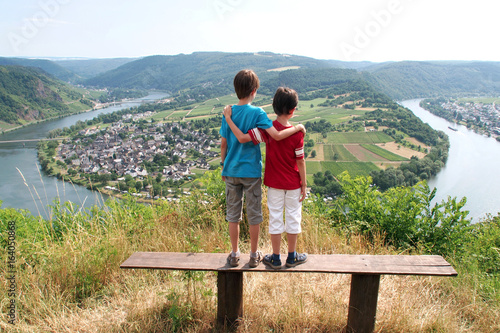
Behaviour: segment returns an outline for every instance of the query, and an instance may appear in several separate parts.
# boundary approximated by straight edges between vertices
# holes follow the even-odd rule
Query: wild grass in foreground
[[[119,265],[134,251],[228,252],[230,248],[225,215],[223,184],[217,171],[205,174],[206,192],[197,192],[178,203],[165,203],[148,206],[129,200],[108,200],[103,207],[79,210],[70,205],[56,205],[52,220],[37,219],[27,212],[8,209],[0,209],[1,232],[0,277],[7,274],[6,228],[11,221],[16,224],[16,285],[17,324],[10,325],[6,316],[9,299],[6,292],[8,283],[4,277],[0,281],[2,317],[0,323],[0,331],[13,332],[216,332],[216,274],[200,272],[120,270]],[[321,254],[340,253],[392,254],[439,253],[452,263],[460,274],[457,278],[384,276],[381,281],[376,326],[376,332],[500,332],[499,273],[500,222],[498,217],[474,227],[463,221],[459,203],[452,200],[442,206],[440,214],[427,204],[431,194],[421,187],[396,190],[382,194],[373,191],[362,178],[351,180],[347,176],[343,181],[346,197],[339,199],[335,206],[328,206],[319,198],[314,198],[304,205],[303,230],[298,245],[299,251]],[[244,316],[239,327],[238,332],[341,332],[346,324],[350,283],[350,276],[338,274],[276,274],[244,273]],[[266,216],[261,230],[260,247],[264,252],[271,252]],[[249,251],[248,232],[243,223],[241,251]],[[410,225],[412,219],[421,223],[418,227]],[[461,238],[449,242],[449,237]],[[282,252],[287,251],[284,242]]]

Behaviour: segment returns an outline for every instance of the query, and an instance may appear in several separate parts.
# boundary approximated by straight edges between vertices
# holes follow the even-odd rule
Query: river
[[[451,123],[419,107],[419,100],[408,100],[400,103],[411,110],[415,115],[435,129],[444,131],[450,137],[450,149],[447,164],[434,178],[429,181],[429,186],[437,188],[436,200],[441,201],[449,196],[458,198],[467,197],[466,209],[470,211],[469,217],[478,222],[488,214],[496,215],[500,210],[500,173],[496,170],[500,162],[500,143],[493,139],[477,134],[463,126],[457,126],[457,131],[450,130]],[[49,219],[52,211],[46,205],[52,205],[57,198],[63,202],[70,201],[81,207],[88,207],[94,205],[101,205],[107,199],[98,193],[42,174],[37,163],[36,142],[26,143],[18,143],[0,144],[0,201],[3,201],[2,208],[12,207],[26,209],[36,216],[40,215]],[[163,93],[153,93],[142,99],[138,99],[115,106],[32,125],[0,136],[0,141],[45,138],[50,130],[71,126],[79,120],[84,121],[91,119],[102,113],[108,113],[135,106],[142,102],[160,99],[167,96]]]
[[[487,214],[497,215],[500,210],[500,173],[497,168],[500,164],[500,142],[474,132],[461,125],[456,125],[432,114],[419,106],[420,100],[409,100],[399,103],[409,109],[424,122],[429,124],[432,128],[443,131],[449,136],[450,144],[449,156],[446,165],[434,178],[429,181],[429,186],[437,189],[435,201],[446,200],[448,196],[460,198],[467,197],[467,202],[465,209],[470,211],[469,215],[475,223],[485,218]],[[450,130],[448,126],[454,127],[457,131]]]
[[[37,161],[36,141],[25,143],[0,143],[0,200],[2,204],[1,208],[9,208],[26,209],[36,216],[47,218],[52,217],[52,211],[49,206],[57,200],[64,202],[71,202],[81,207],[89,207],[95,205],[101,206],[107,198],[96,192],[43,174]],[[91,111],[27,126],[23,128],[0,135],[0,141],[35,139],[47,138],[49,131],[58,128],[69,127],[79,121],[89,120],[99,115],[137,106],[143,103],[150,102],[169,96],[162,92],[152,92],[148,96],[98,110]]]

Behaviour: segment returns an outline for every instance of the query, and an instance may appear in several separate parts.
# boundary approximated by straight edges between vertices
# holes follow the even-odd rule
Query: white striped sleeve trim
[[[300,148],[295,149],[295,155],[297,159],[300,159],[304,157],[304,148],[302,147]]]
[[[260,143],[264,142],[264,139],[260,132],[259,128],[254,128],[249,131],[252,132],[252,134],[256,142]]]

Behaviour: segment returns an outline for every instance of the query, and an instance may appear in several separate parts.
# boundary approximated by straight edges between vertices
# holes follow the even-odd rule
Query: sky
[[[243,52],[260,52],[264,51],[343,61],[370,61],[375,62],[413,60],[477,60],[500,61],[500,46],[498,42],[500,2],[488,0],[327,0],[187,0],[183,1],[165,0],[0,0],[0,57],[31,57],[92,58],[141,57],[153,55],[172,55],[202,51]]]

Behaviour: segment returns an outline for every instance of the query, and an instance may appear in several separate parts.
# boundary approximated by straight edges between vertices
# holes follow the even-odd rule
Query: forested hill
[[[463,61],[449,62],[419,62],[406,61],[384,64],[363,69],[364,78],[368,81],[395,100],[400,100],[425,97],[471,95],[491,95],[496,96],[500,94],[500,62],[467,62]]]
[[[331,67],[326,61],[306,57],[267,53],[233,53],[211,52],[197,52],[189,55],[182,54],[173,56],[152,56],[131,62],[93,78],[85,81],[86,85],[101,87],[112,87],[142,89],[156,89],[174,92],[185,89],[201,87],[207,90],[219,91],[224,94],[232,91],[232,81],[236,73],[243,68],[250,68],[257,72],[261,80],[265,81],[267,77],[276,76],[274,70],[286,68],[308,68]]]
[[[0,121],[12,124],[20,124],[24,121],[38,120],[61,115],[65,115],[80,109],[92,109],[93,103],[85,97],[73,87],[49,75],[40,69],[32,67],[12,66],[0,66]]]
[[[68,82],[72,82],[74,83],[80,80],[81,78],[71,70],[60,65],[55,62],[49,60],[43,59],[12,58],[0,57],[0,65],[6,66],[11,65],[29,67],[36,67],[41,69],[59,79]]]
[[[279,71],[289,69],[303,69],[349,68],[362,74],[363,78],[379,90],[396,100],[424,97],[480,94],[485,95],[498,95],[500,91],[500,62],[469,62],[465,61],[445,62],[422,62],[408,61],[376,64],[367,62],[357,62],[353,63],[271,53],[234,53],[212,52],[197,52],[189,55],[182,54],[171,56],[152,56],[129,62],[117,68],[100,74],[83,82],[87,85],[99,87],[109,87],[131,89],[156,89],[169,91],[173,93],[186,89],[202,90],[208,96],[221,95],[232,91],[232,80],[236,72],[243,68],[250,68],[256,71],[262,82],[276,82]],[[298,86],[296,81],[291,86]],[[321,74],[321,70],[314,72]]]

